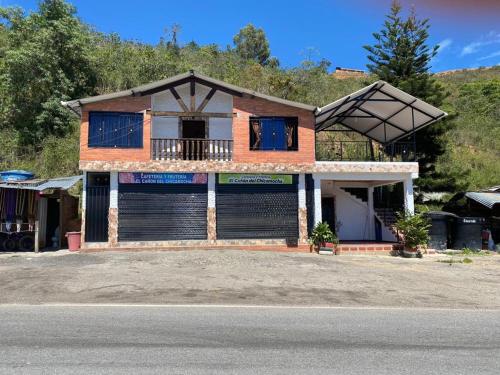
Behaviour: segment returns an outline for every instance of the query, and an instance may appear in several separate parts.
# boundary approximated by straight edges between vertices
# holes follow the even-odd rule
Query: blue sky
[[[174,24],[181,25],[180,40],[182,44],[194,40],[200,44],[215,43],[223,47],[232,43],[232,38],[240,28],[250,22],[264,29],[269,39],[272,53],[286,67],[296,66],[308,56],[314,60],[327,59],[332,62],[332,68],[336,66],[364,69],[367,61],[365,52],[361,45],[373,43],[372,32],[380,30],[391,0],[317,0],[301,1],[289,0],[243,1],[227,0],[193,1],[145,0],[141,1],[127,0],[71,0],[77,8],[80,18],[102,32],[116,32],[124,38],[156,44],[166,28]],[[500,63],[500,0],[401,0],[408,10],[409,4],[415,4],[418,16],[431,18],[430,44],[441,44],[440,52],[433,62],[433,71],[496,65]],[[34,0],[0,0],[0,6],[19,5],[28,11],[36,9],[38,1]]]

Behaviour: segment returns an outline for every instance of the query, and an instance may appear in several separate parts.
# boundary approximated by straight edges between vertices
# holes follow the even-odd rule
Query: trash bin
[[[481,217],[458,217],[455,222],[453,238],[453,249],[460,249],[467,248],[480,250],[482,247],[482,240],[481,233],[484,227],[485,223],[485,219]]]
[[[429,243],[429,248],[433,249],[437,251],[443,251],[451,248],[452,242],[452,235],[454,222],[456,221],[457,215],[448,212],[440,211],[430,211],[424,215],[429,219],[431,226],[429,229],[429,234],[430,238]]]
[[[80,249],[81,243],[81,232],[68,232],[67,231],[66,236],[68,240],[68,247],[69,251],[77,251]]]

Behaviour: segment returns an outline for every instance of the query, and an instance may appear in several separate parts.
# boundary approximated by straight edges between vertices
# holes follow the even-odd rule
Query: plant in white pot
[[[430,239],[429,234],[430,223],[429,223],[428,219],[421,214],[413,214],[406,211],[404,212],[400,212],[396,214],[396,219],[395,226],[402,238],[404,247],[402,256],[411,257],[422,257],[422,248],[426,247]]]

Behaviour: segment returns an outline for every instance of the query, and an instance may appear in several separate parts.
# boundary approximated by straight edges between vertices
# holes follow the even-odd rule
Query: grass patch
[[[445,255],[454,256],[468,256],[466,257],[474,256],[472,257],[481,256],[491,256],[493,252],[486,250],[479,250],[468,248],[463,248],[462,250],[448,251],[444,252]]]
[[[437,260],[437,262],[444,263],[446,263],[450,265],[457,263],[464,264],[469,264],[473,263],[473,260],[468,257],[462,258],[456,258],[452,256],[448,257],[450,258],[445,259],[441,259]]]
[[[449,259],[441,259],[437,260],[437,262],[444,263],[446,263],[450,265],[450,266],[455,263],[463,263],[463,260],[461,259],[447,258]]]

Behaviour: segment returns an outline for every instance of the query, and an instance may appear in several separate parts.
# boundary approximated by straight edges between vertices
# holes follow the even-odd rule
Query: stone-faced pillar
[[[299,242],[304,244],[307,243],[308,236],[307,229],[307,214],[306,199],[305,178],[305,174],[299,174],[298,178],[298,213],[299,235]]]
[[[115,247],[118,243],[118,172],[110,172],[110,203],[108,215],[108,243],[109,247]]]
[[[207,214],[207,239],[212,242],[216,242],[216,203],[215,182],[216,184],[215,177],[215,173],[208,173],[208,194],[207,201],[208,199]]]

